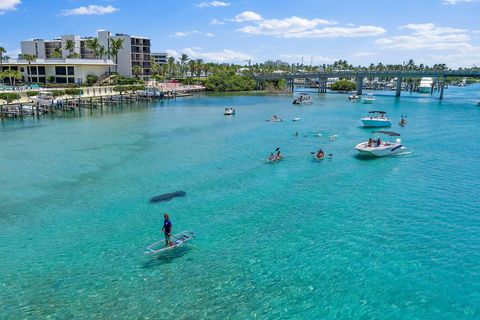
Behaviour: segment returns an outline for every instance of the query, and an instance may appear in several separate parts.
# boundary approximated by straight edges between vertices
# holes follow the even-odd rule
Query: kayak
[[[150,245],[146,248],[145,254],[154,254],[163,252],[168,251],[180,246],[189,241],[194,239],[195,237],[193,232],[189,231],[184,231],[180,233],[172,236],[171,237],[172,246],[166,246],[165,243],[165,239],[163,239],[154,243]]]
[[[285,120],[281,119],[268,119],[264,121],[268,122],[282,122]]]
[[[276,159],[269,159],[268,157],[266,161],[269,163],[273,163],[283,160],[285,157],[282,155],[280,155],[280,157]]]
[[[292,121],[297,121],[301,120],[301,118],[293,118]]]

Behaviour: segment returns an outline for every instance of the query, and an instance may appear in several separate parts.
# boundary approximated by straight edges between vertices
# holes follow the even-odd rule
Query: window
[[[70,84],[74,84],[75,82],[75,78],[71,77],[68,78],[68,83]]]
[[[36,77],[31,77],[30,80],[30,82],[34,83],[38,82],[38,78]]]
[[[39,66],[38,69],[38,74],[41,75],[45,75],[45,66]]]
[[[56,77],[56,83],[60,83],[62,84],[67,83],[67,78],[63,77]]]
[[[58,75],[66,75],[66,67],[62,66],[56,66],[55,69],[55,74]]]
[[[74,68],[73,66],[69,66],[67,67],[68,75],[72,75],[76,74],[74,72]]]
[[[30,74],[33,75],[37,75],[37,67],[34,67],[30,66]]]
[[[38,80],[38,82],[45,83],[46,83],[46,77],[39,77]]]

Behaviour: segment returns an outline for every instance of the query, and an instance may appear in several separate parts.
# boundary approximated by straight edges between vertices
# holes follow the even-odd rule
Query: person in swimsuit
[[[172,246],[171,238],[172,224],[170,220],[169,221],[169,217],[168,213],[165,213],[164,216],[164,224],[161,230],[162,231],[164,232],[165,238],[166,246]]]

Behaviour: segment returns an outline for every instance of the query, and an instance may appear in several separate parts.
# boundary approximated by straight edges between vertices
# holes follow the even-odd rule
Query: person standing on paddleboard
[[[165,236],[165,241],[167,247],[169,245],[172,246],[171,238],[172,224],[170,220],[169,221],[169,217],[168,213],[165,213],[164,216],[164,224],[161,230],[162,231],[164,232]]]

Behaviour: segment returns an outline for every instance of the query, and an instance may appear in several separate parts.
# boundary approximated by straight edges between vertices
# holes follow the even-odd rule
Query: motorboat
[[[280,118],[279,118],[275,115],[273,115],[271,119],[264,120],[267,122],[283,122],[284,120]]]
[[[364,98],[362,102],[365,104],[371,104],[376,100],[373,96],[372,94],[368,94],[367,97]]]
[[[54,97],[53,92],[41,92],[36,96],[32,97],[32,101],[36,104],[40,106],[47,106],[56,105],[62,102],[63,100]]]
[[[224,115],[235,115],[235,109],[232,107],[228,107],[230,108],[225,108],[224,113]]]
[[[312,98],[311,97],[308,93],[300,93],[295,97],[294,98],[292,103],[295,104],[299,105],[302,104],[312,104],[313,102]]]
[[[404,126],[407,124],[407,119],[406,121],[407,116],[403,116],[402,114],[401,119],[399,123],[399,125],[403,127]]]
[[[266,160],[269,163],[274,163],[283,160],[285,158],[283,154],[281,154],[280,149],[278,146],[275,151],[275,153],[271,153]]]
[[[388,131],[373,131],[372,134],[378,134],[379,136],[376,140],[371,138],[368,141],[357,144],[355,148],[360,154],[365,155],[379,157],[387,156],[397,154],[405,151],[406,147],[401,144],[400,134],[394,132]],[[380,136],[387,136],[391,138],[397,137],[394,142],[386,140],[381,140]]]
[[[316,152],[312,152],[314,159],[314,160],[319,161],[324,159],[325,158],[325,154],[323,150],[321,149]]]
[[[384,111],[370,111],[368,116],[364,117],[360,119],[362,122],[364,127],[386,127],[391,126],[391,120],[386,116],[386,112]]]
[[[354,101],[354,102],[359,99],[360,99],[360,96],[356,94],[353,94],[349,96],[348,99],[350,101]]]
[[[421,93],[430,93],[434,84],[433,78],[429,77],[422,77],[418,88],[418,92]]]

